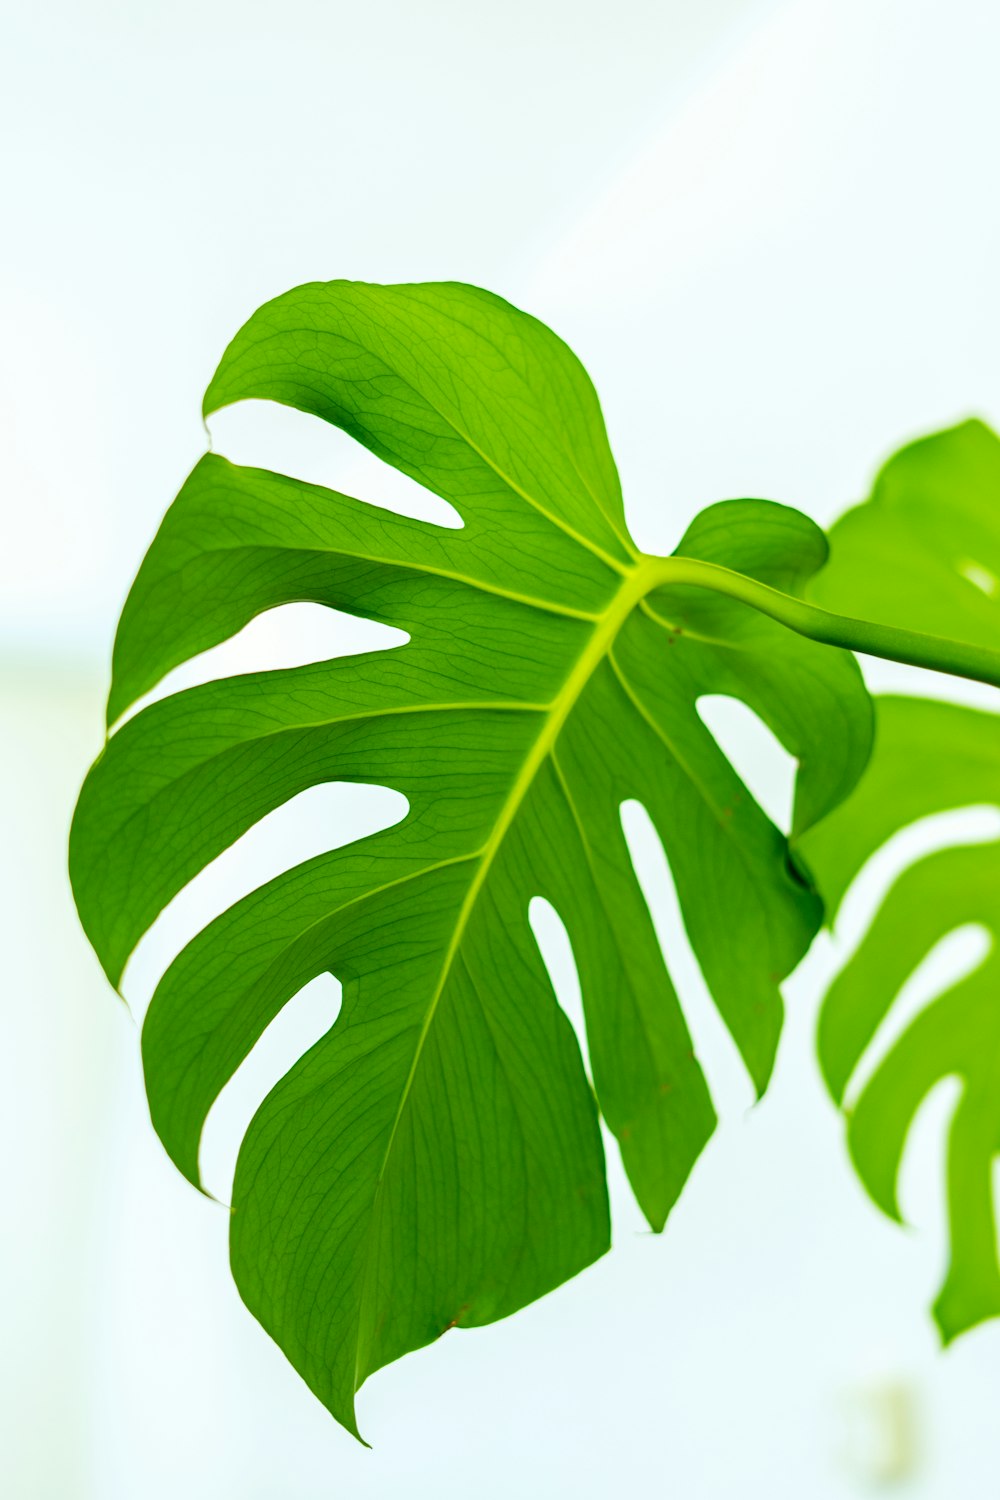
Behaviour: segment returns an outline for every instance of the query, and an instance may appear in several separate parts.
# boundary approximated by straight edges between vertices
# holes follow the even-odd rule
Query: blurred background
[[[683,1495],[693,1500],[988,1495],[1000,1466],[1000,1325],[985,1325],[942,1354],[927,1310],[943,1269],[941,1133],[951,1099],[936,1094],[921,1113],[907,1156],[902,1195],[913,1233],[882,1220],[853,1177],[812,1057],[816,997],[839,949],[825,938],[786,989],[789,1017],[773,1088],[759,1106],[702,991],[655,850],[633,835],[723,1119],[662,1239],[647,1234],[611,1159],[616,1248],[586,1275],[502,1325],[452,1336],[376,1377],[359,1402],[368,1453],[335,1425],[240,1304],[227,1270],[227,1211],[196,1195],[170,1167],[147,1122],[134,1019],[109,989],[76,923],[65,874],[65,839],[78,782],[100,745],[113,627],[130,580],[168,502],[207,443],[200,396],[228,338],[262,300],[307,279],[465,279],[497,290],[553,325],[580,355],[600,391],[637,541],[668,551],[695,510],[720,497],[753,494],[796,504],[824,523],[866,493],[876,465],[902,441],[972,413],[1000,423],[999,9],[988,0],[506,0],[367,0],[172,0],[7,0],[0,53],[4,221],[0,250],[0,768],[0,1117],[5,1145],[0,1244],[0,1494],[18,1500],[256,1500]],[[212,420],[217,450],[378,497],[380,483],[342,437],[302,418],[247,408]],[[222,1197],[242,1131],[269,1083],[329,1020],[328,987],[296,1003],[213,1113],[206,1150]],[[364,627],[292,613],[230,648],[229,665],[314,657],[365,645]],[[329,828],[275,823],[252,873],[295,862],[308,839],[340,842],[385,818],[388,792],[328,803]],[[230,870],[145,944],[125,986],[136,1013],[174,948],[248,872]],[[779,819],[791,773],[755,722],[730,716],[718,731]],[[993,704],[1000,698],[880,665],[871,681]],[[553,948],[559,994],[574,1013],[573,973]]]

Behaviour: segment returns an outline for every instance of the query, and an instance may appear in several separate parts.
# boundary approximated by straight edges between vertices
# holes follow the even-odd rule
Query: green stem
[[[808,638],[861,653],[974,680],[1000,687],[1000,651],[923,633],[840,615],[807,603],[742,574],[716,564],[677,556],[655,560],[658,584],[691,585],[706,588],[736,599]]]

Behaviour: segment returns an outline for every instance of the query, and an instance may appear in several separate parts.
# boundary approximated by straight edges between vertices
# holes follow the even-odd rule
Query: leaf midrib
[[[494,826],[492,834],[479,855],[479,865],[466,892],[418,1038],[383,1155],[372,1196],[372,1208],[368,1229],[369,1244],[374,1231],[382,1186],[400,1124],[409,1099],[429,1033],[476,904],[497,855],[541,767],[553,749],[561,731],[596,669],[609,653],[618,634],[639,601],[656,584],[659,559],[646,558],[630,569],[604,614],[597,621],[589,639],[548,710],[538,736],[528,752]],[[366,1258],[356,1337],[355,1390],[360,1383],[361,1328],[369,1292],[372,1256]]]

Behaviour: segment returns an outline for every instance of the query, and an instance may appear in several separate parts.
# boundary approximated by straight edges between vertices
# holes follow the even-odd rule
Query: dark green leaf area
[[[781,1023],[780,983],[805,951],[822,916],[816,892],[791,873],[789,844],[752,799],[698,715],[698,698],[723,691],[751,705],[800,761],[796,830],[836,803],[859,776],[869,749],[870,706],[852,657],[801,639],[731,599],[711,606],[668,584],[669,560],[638,555],[625,530],[617,478],[592,387],[570,351],[534,320],[470,287],[378,288],[337,283],[302,289],[263,308],[234,340],[210,389],[207,408],[253,396],[292,402],[338,425],[457,506],[464,526],[450,530],[400,518],[345,496],[208,457],[194,470],[152,544],[121,616],[109,714],[114,721],[177,664],[230,637],[257,614],[291,600],[320,603],[405,630],[409,642],[394,649],[208,683],[146,706],[114,733],[83,787],[72,834],[71,871],[83,923],[113,982],[156,915],[213,859],[296,793],[330,781],[381,784],[405,794],[409,811],[395,826],[297,864],[216,917],[175,959],[156,990],[143,1029],[143,1058],[153,1123],[179,1169],[197,1183],[200,1135],[211,1105],[285,1004],[313,977],[332,972],[344,986],[339,1018],[264,1099],[241,1146],[232,1201],[232,1267],[243,1298],[336,1417],[355,1432],[354,1394],[369,1373],[454,1326],[480,1324],[510,1313],[591,1263],[610,1241],[599,1111],[615,1137],[644,1215],[659,1230],[715,1124],[711,1099],[631,861],[619,813],[627,798],[644,803],[669,855],[684,921],[709,987],[759,1090],[770,1074]],[[806,518],[767,502],[730,501],[705,513],[681,542],[681,553],[802,585],[825,557],[824,539]],[[548,898],[565,923],[580,974],[590,1078],[527,921],[532,897]]]

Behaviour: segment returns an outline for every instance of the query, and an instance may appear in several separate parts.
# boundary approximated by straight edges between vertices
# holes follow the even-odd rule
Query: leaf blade
[[[682,911],[710,989],[760,1089],[770,1073],[781,1020],[780,981],[806,948],[821,916],[815,894],[793,867],[787,842],[746,793],[697,715],[698,695],[724,687],[762,713],[803,762],[802,824],[846,791],[868,755],[869,701],[849,656],[790,636],[740,602],[655,586],[663,568],[633,552],[596,396],[573,356],[541,325],[474,288],[360,288],[335,282],[278,298],[237,335],[206,398],[206,411],[247,396],[289,401],[333,421],[460,508],[462,529],[428,528],[309,485],[204,459],[186,484],[139,571],[116,641],[112,719],[173,667],[278,603],[306,597],[405,629],[409,643],[388,651],[210,683],[145,707],[114,733],[82,790],[71,843],[71,873],[82,921],[114,982],[138,939],[183,886],[268,812],[322,780],[378,782],[404,794],[409,812],[395,827],[292,868],[217,917],[178,955],[157,987],[142,1032],[152,1120],[175,1162],[194,1182],[206,1112],[280,1009],[307,980],[328,970],[343,982],[341,1015],[263,1100],[240,1149],[230,1245],[240,1294],[339,1420],[356,1434],[355,1391],[368,1373],[455,1325],[503,1317],[587,1265],[608,1247],[608,1213],[598,1109],[616,1136],[643,1212],[660,1229],[715,1124],[711,1099],[624,843],[619,806],[631,796],[646,802],[675,870]],[[810,521],[765,502],[727,502],[694,524],[681,550],[800,585],[823,563],[824,541]],[[527,923],[528,901],[544,894],[563,916],[579,966],[594,1090]],[[832,773],[814,754],[823,738],[839,745]]]
[[[970,973],[950,984],[913,1017],[847,1110],[848,1149],[864,1186],[886,1214],[898,1219],[897,1182],[905,1144],[916,1110],[933,1087],[947,1076],[959,1079],[962,1093],[949,1128],[947,1177],[950,1262],[932,1311],[946,1342],[986,1318],[1000,1316],[1000,1285],[989,1162],[1000,1152],[996,945],[1000,932],[1000,844],[994,841],[950,847],[921,857],[897,878],[874,915],[872,925],[824,995],[817,1038],[821,1065],[831,1095],[842,1107],[850,1082],[903,988],[939,940],[972,923],[991,938],[990,952]],[[884,465],[869,500],[848,513],[831,532],[832,563],[810,589],[824,604],[993,646],[1000,623],[1000,602],[981,586],[1000,565],[1000,440],[981,423],[970,422],[910,445]],[[876,752],[858,786],[836,811],[804,837],[803,852],[833,915],[860,870],[892,836],[923,817],[971,806],[1000,806],[1000,715],[955,704],[894,695],[877,698]],[[973,558],[983,577],[971,580],[966,565]]]

